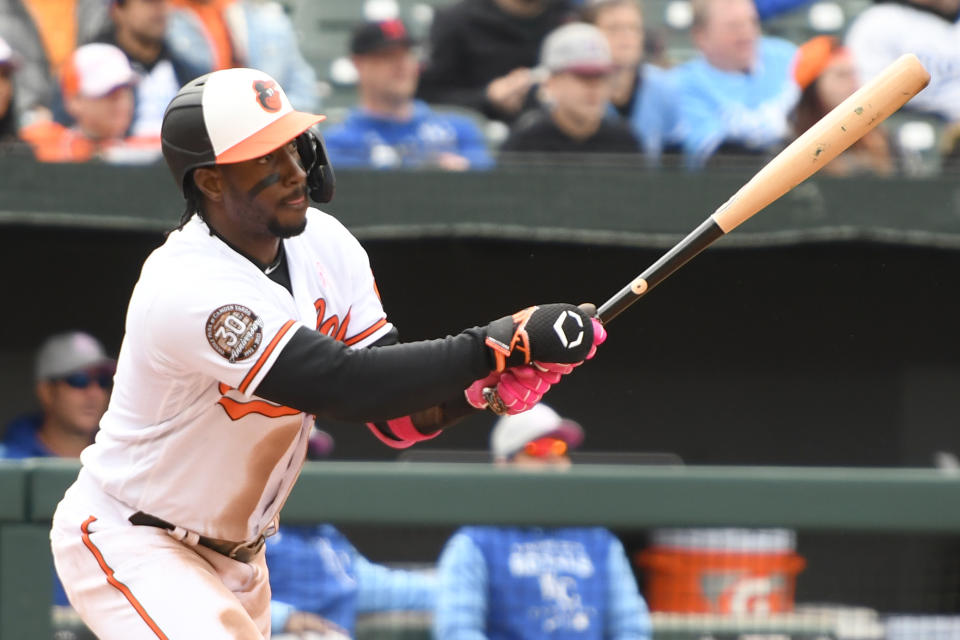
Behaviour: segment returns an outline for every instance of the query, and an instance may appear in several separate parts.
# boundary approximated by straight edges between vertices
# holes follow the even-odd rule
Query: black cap
[[[368,54],[391,46],[404,46],[408,47],[418,44],[416,40],[410,36],[403,22],[397,19],[383,21],[362,23],[354,30],[350,44],[350,50],[352,54]]]

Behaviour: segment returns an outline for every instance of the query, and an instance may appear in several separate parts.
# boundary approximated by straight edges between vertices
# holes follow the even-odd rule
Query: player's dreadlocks
[[[193,170],[184,178],[184,192],[186,200],[185,207],[176,230],[182,230],[189,220],[195,214],[203,218],[202,199],[202,195],[193,178]]]

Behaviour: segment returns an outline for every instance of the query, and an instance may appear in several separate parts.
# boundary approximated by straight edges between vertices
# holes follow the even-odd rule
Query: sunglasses
[[[568,447],[566,442],[556,438],[545,437],[529,442],[525,445],[523,450],[526,455],[533,457],[547,457],[548,455],[561,456],[567,453]]]
[[[60,378],[60,380],[72,388],[77,389],[87,389],[91,384],[95,383],[101,388],[105,390],[111,389],[113,385],[113,378],[114,372],[105,370],[103,371],[97,371],[79,372]]]

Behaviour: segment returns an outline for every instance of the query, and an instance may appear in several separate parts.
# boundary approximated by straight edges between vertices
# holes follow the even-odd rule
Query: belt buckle
[[[232,559],[237,559],[237,556],[246,551],[250,552],[250,557],[256,554],[263,547],[265,540],[265,536],[261,534],[257,539],[251,542],[238,543],[232,547],[226,555]]]

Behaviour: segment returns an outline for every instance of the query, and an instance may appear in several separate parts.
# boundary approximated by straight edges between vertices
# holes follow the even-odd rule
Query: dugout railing
[[[928,550],[950,548],[960,529],[960,474],[938,469],[580,465],[563,472],[533,472],[481,464],[320,462],[308,463],[282,514],[286,523],[331,522],[369,534],[369,540],[422,538],[461,524],[604,525],[618,532],[640,532],[659,527],[787,527],[826,543],[811,547],[810,562],[835,563],[822,549],[833,547],[842,555],[881,540]],[[60,497],[77,472],[76,462],[59,460],[0,461],[0,639],[29,640],[51,638],[49,520]],[[749,616],[655,615],[656,639],[696,638],[709,631],[718,639],[751,633],[780,638],[838,638],[834,617],[796,613],[777,617]],[[959,586],[950,573],[923,584],[910,577],[910,588],[929,591],[915,601],[931,603],[924,611],[947,615]],[[400,624],[391,631],[389,617],[358,625],[358,636],[427,637],[427,624]],[[929,567],[946,570],[953,561],[926,557]],[[893,564],[903,561],[888,556],[880,544],[875,561]],[[857,576],[839,576],[841,587]],[[907,575],[891,566],[890,577]],[[844,604],[857,604],[855,594]]]

